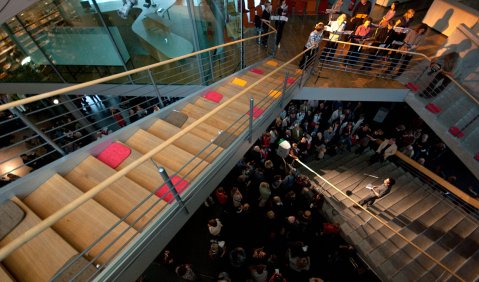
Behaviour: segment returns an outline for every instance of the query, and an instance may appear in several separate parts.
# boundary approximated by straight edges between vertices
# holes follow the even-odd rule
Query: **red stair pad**
[[[204,97],[204,98],[209,100],[215,103],[219,103],[222,100],[223,96],[223,95],[217,92],[212,92],[214,91],[210,92],[209,92],[202,96]]]
[[[414,92],[417,92],[419,89],[417,85],[413,83],[409,82],[406,85],[407,88]]]
[[[477,154],[476,152],[475,158],[474,156],[475,160],[479,161],[479,152]]]
[[[453,126],[449,129],[449,133],[450,133],[454,136],[458,138],[462,138],[464,135],[464,133],[458,128],[454,126]]]
[[[263,70],[255,68],[252,68],[250,71],[257,74],[262,74],[265,72]]]
[[[162,198],[169,203],[170,201],[174,199],[174,195],[171,193],[169,188],[165,182],[155,193],[159,198]],[[173,176],[171,179],[172,184],[173,184],[180,195],[184,192],[189,185],[189,183],[185,180],[178,176]]]
[[[430,103],[425,106],[426,109],[433,113],[437,113],[441,112],[441,110],[438,106],[433,103]]]
[[[253,112],[253,118],[255,119],[259,117],[263,114],[264,110],[255,106],[254,105]]]
[[[132,150],[128,147],[120,143],[115,142],[111,144],[97,156],[97,160],[98,159],[107,165],[114,169],[120,165],[130,154]]]
[[[295,78],[290,77],[287,79],[287,83],[289,84],[293,84],[296,80]]]

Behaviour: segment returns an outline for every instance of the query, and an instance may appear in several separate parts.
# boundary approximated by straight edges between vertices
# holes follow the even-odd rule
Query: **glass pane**
[[[124,4],[120,1],[96,0],[101,12],[104,16],[107,25],[113,33],[114,28],[118,30],[118,36],[113,37],[127,64],[128,68],[132,69],[184,55],[194,51],[192,23],[188,11],[186,2],[172,0],[162,1],[125,0]],[[169,75],[163,74],[164,77]]]
[[[30,82],[43,81],[60,82],[61,80],[56,74],[46,58],[39,52],[37,60],[33,61],[30,55],[38,51],[38,47],[15,17],[6,22],[8,23],[2,25],[0,32],[1,41],[0,42],[0,53],[1,71],[0,78],[2,81],[15,82]]]

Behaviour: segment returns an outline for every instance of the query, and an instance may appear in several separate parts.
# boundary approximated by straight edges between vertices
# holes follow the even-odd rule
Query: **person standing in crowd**
[[[376,200],[383,197],[388,194],[391,190],[392,187],[395,183],[395,179],[390,177],[385,179],[382,185],[378,186],[373,186],[368,195],[359,201],[358,203],[362,206],[366,204],[368,207],[372,205],[375,201]]]
[[[377,150],[375,155],[371,156],[370,161],[371,165],[372,164],[378,161],[382,162],[394,155],[397,151],[396,139],[394,138],[389,138],[391,139],[386,139],[382,142]]]
[[[308,66],[317,50],[323,34],[324,30],[324,25],[322,22],[318,22],[315,26],[314,30],[310,33],[308,40],[304,46],[304,50],[309,50],[304,53],[304,54],[302,59],[299,64],[299,68],[302,69]]]
[[[286,24],[286,20],[282,20],[281,18],[276,21],[276,25],[275,26],[277,30],[276,39],[276,44],[277,48],[280,48],[280,43],[285,24]],[[282,0],[281,5],[277,10],[276,12],[277,16],[283,17],[287,17],[288,13],[288,6],[286,2],[286,0]]]
[[[362,23],[364,23],[364,19],[368,17],[369,17],[370,11],[371,13],[372,6],[371,2],[368,0],[360,0],[360,2],[356,4],[352,12],[351,25],[350,30],[355,30]]]
[[[365,17],[364,20],[363,24],[357,27],[351,41],[358,44],[362,44],[365,39],[367,38],[370,33],[371,29],[370,26],[372,19],[369,17]],[[356,63],[359,57],[359,51],[361,46],[351,45],[348,52],[344,62],[344,66],[345,68]]]
[[[398,50],[402,51],[415,52],[416,48],[423,42],[425,38],[425,34],[427,30],[427,24],[422,24],[415,29],[408,32],[403,42],[403,46],[400,46]],[[397,64],[401,61],[401,64],[397,73],[392,77],[394,78],[400,76],[405,70],[409,63],[412,58],[412,55],[404,53],[398,52],[394,52],[391,56],[392,61],[386,72],[388,75],[393,71]]]
[[[429,98],[435,97],[439,94],[448,86],[451,81],[449,77],[453,75],[460,55],[456,52],[452,52],[447,54],[440,57],[436,58],[431,61],[431,70],[429,74],[437,73],[434,78],[424,91],[419,96]],[[438,87],[436,85],[442,80]]]

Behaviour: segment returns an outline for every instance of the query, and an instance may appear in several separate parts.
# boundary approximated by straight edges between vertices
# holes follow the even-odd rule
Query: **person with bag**
[[[441,93],[449,84],[452,81],[449,77],[453,75],[458,60],[460,56],[457,52],[452,52],[432,60],[430,65],[431,71],[427,74],[431,75],[434,73],[436,73],[435,77],[427,87],[419,96],[429,98],[435,97]],[[442,80],[442,81],[437,87],[436,85]]]

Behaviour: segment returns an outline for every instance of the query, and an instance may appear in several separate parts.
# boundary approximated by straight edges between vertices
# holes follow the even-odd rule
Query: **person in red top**
[[[228,197],[223,187],[218,187],[215,192],[215,196],[218,203],[223,206],[227,204],[228,200]]]
[[[371,30],[370,25],[372,20],[370,17],[366,17],[364,20],[363,24],[357,27],[354,34],[351,39],[351,42],[359,44],[363,43],[364,39],[366,39],[370,33]],[[360,55],[359,51],[361,46],[351,45],[349,49],[348,53],[345,59],[344,64],[346,68],[353,65],[357,62]]]

